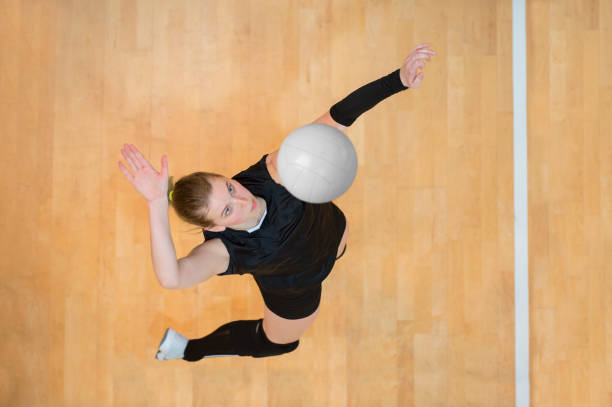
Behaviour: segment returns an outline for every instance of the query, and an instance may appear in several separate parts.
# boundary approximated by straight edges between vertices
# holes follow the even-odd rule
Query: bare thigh
[[[312,314],[304,318],[295,320],[283,318],[277,315],[268,308],[264,302],[264,311],[263,328],[266,335],[269,340],[275,343],[284,344],[295,342],[301,337],[314,321],[318,313],[319,308]],[[349,228],[347,222],[343,236],[340,243],[336,257],[340,255],[346,244],[348,238]]]
[[[312,314],[304,318],[295,320],[283,318],[272,312],[264,302],[264,310],[263,329],[268,339],[273,342],[279,344],[285,344],[297,341],[310,326],[313,322],[318,314],[319,308]]]

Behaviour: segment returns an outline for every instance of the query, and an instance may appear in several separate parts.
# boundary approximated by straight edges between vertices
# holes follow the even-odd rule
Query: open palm
[[[121,152],[135,174],[133,176],[120,160],[119,165],[120,168],[128,180],[148,202],[152,202],[161,199],[167,200],[168,184],[168,168],[166,155],[162,156],[162,164],[161,173],[157,172],[138,150],[132,145],[125,144]]]

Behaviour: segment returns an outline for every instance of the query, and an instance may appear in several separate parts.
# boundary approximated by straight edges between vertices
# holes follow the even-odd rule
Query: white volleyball
[[[280,147],[277,159],[277,168],[282,184],[292,195],[301,200],[312,203],[323,203],[332,201],[346,192],[352,184],[355,178],[357,169],[357,156],[355,148],[349,138],[342,132],[336,128],[325,124],[314,123],[299,127],[287,136]]]

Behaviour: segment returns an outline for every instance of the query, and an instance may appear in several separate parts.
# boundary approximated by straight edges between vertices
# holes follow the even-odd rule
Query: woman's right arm
[[[133,176],[121,161],[117,164],[128,180],[147,201],[149,209],[150,220],[152,257],[154,270],[161,286],[165,288],[172,288],[178,286],[179,272],[178,262],[170,231],[168,211],[169,206],[167,197],[168,181],[168,166],[166,156],[162,156],[162,167],[161,172],[157,172],[136,147],[130,144],[124,144],[124,148],[120,150],[134,173]]]
[[[154,201],[148,203],[150,218],[151,240],[152,260],[155,273],[161,286],[168,289],[172,289],[177,287],[179,283],[179,267],[173,242],[170,230],[168,210],[169,206],[167,199],[165,198]]]

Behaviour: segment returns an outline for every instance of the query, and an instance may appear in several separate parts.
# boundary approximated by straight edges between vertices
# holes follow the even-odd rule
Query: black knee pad
[[[299,340],[288,344],[279,344],[271,342],[266,336],[262,324],[263,319],[258,320],[236,321],[232,322],[231,330],[232,342],[237,353],[242,356],[250,356],[257,358],[280,355],[294,351],[299,345]]]

